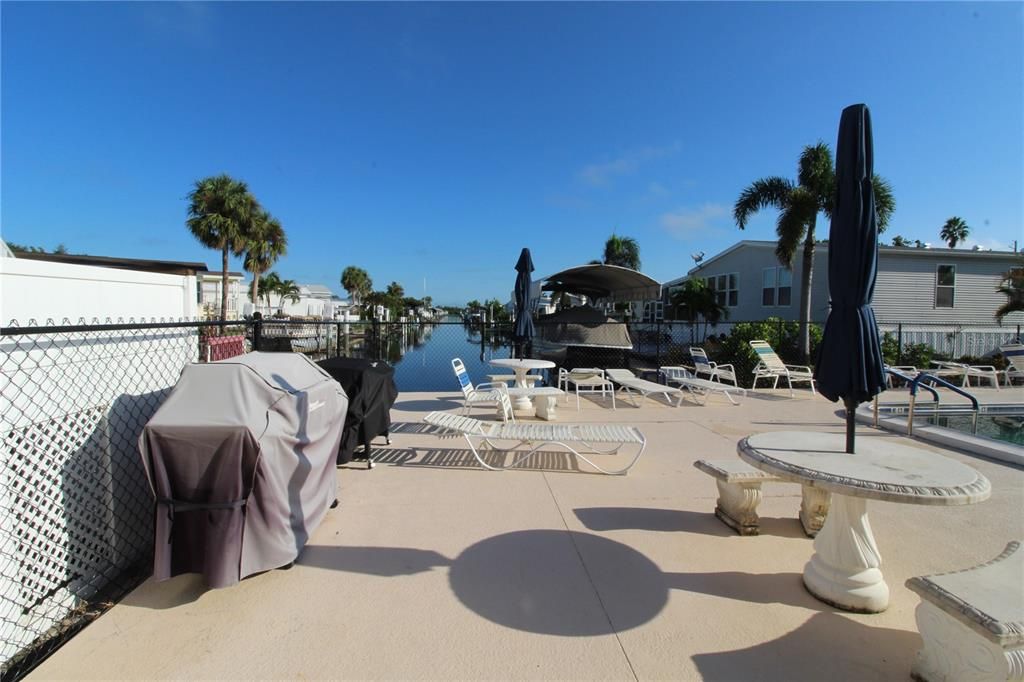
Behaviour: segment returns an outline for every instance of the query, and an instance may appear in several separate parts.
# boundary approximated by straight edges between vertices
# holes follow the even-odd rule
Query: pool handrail
[[[936,384],[945,387],[966,398],[972,403],[972,433],[977,433],[977,421],[980,405],[976,397],[963,389],[933,375],[922,371],[909,382],[910,399],[908,409],[907,436],[913,436],[913,421],[916,398],[918,388],[922,387],[932,392],[938,403],[938,395],[932,386],[920,384],[924,379]]]
[[[887,366],[885,372],[906,382],[908,385],[913,381],[914,377]],[[878,429],[879,415],[879,394],[875,394],[873,402],[873,426]],[[920,386],[932,393],[933,401],[937,406],[940,401],[939,393],[932,387],[925,384]]]

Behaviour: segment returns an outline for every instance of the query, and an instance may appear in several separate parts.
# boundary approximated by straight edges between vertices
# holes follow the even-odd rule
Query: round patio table
[[[493,366],[512,369],[515,375],[515,387],[520,388],[528,387],[526,376],[530,370],[555,368],[555,362],[544,360],[524,358],[520,359],[490,359],[489,364]],[[532,416],[536,413],[528,395],[520,395],[515,398],[513,406],[517,416]]]
[[[912,504],[942,506],[973,504],[988,499],[992,486],[983,475],[963,463],[883,437],[859,439],[855,454],[845,453],[845,434],[782,431],[752,435],[740,441],[737,447],[740,457],[755,467],[787,480],[832,492],[832,501],[823,527],[814,540],[814,554],[804,568],[803,581],[809,592],[822,601],[847,611],[873,613],[884,611],[889,604],[889,589],[880,570],[881,557],[875,542],[867,514],[867,499]]]

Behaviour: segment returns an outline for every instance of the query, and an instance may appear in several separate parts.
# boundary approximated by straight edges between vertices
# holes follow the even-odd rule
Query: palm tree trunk
[[[801,302],[799,322],[799,351],[803,364],[810,364],[810,349],[809,326],[811,307],[812,273],[815,248],[815,229],[816,217],[813,217],[808,227],[803,253],[803,264],[801,283]]]
[[[259,274],[260,274],[258,269],[254,269],[252,273],[253,275],[253,282],[252,293],[251,298],[256,310],[258,311],[259,301],[258,295],[259,291]]]
[[[226,244],[222,250],[222,281],[221,304],[221,320],[227,319],[228,280],[228,248]],[[222,334],[224,330],[222,327]]]

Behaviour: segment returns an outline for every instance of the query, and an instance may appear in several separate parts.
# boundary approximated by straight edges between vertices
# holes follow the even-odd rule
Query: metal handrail
[[[912,379],[909,386],[910,394],[907,428],[909,437],[913,435],[913,420],[917,391],[920,386],[929,390],[937,397],[937,392],[930,386],[920,384],[924,379],[939,385],[945,387],[966,398],[971,402],[973,407],[972,416],[972,434],[976,434],[978,414],[980,410],[980,405],[976,397],[959,387],[926,372],[920,372],[917,376]]]
[[[902,380],[909,384],[914,380],[914,378],[890,367],[886,367],[885,372]],[[877,428],[879,419],[879,394],[875,394],[873,405],[874,427]],[[920,386],[931,392],[933,400],[937,406],[940,401],[940,397],[938,392],[932,387],[927,385]]]

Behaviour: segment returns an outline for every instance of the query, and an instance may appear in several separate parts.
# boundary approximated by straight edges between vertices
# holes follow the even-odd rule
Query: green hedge
[[[734,365],[739,383],[743,386],[750,387],[753,381],[752,371],[758,362],[756,355],[748,343],[753,340],[762,340],[767,341],[786,364],[804,364],[798,350],[799,344],[799,323],[794,321],[785,321],[778,318],[769,318],[761,322],[739,323],[734,325],[729,335],[723,339],[714,341],[710,339],[704,344],[711,360],[722,364],[729,363]],[[815,357],[822,338],[822,326],[812,323],[810,327],[811,357]]]

